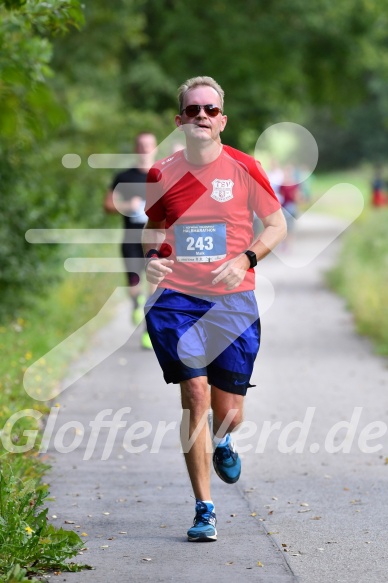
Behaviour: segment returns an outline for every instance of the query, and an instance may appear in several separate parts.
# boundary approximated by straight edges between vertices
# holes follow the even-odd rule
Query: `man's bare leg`
[[[229,393],[213,386],[211,388],[211,405],[213,412],[213,432],[216,437],[221,438],[235,429],[243,421],[243,408],[244,396]],[[222,431],[218,434],[221,427]]]
[[[186,412],[183,417],[181,428],[181,439],[187,467],[193,490],[196,499],[203,500],[211,500],[210,485],[211,445],[210,434],[207,421],[207,417],[210,405],[210,394],[208,386],[207,377],[201,376],[182,382],[181,385],[182,407]],[[196,429],[198,433],[190,448],[188,448],[187,439],[192,437]]]

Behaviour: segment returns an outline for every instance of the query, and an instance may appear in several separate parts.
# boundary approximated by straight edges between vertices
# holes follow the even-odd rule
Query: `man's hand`
[[[147,281],[153,284],[159,285],[167,275],[172,272],[171,267],[175,261],[164,258],[160,259],[154,258],[148,261],[146,268],[146,277]]]
[[[237,288],[244,279],[246,273],[250,266],[249,258],[244,254],[242,254],[237,257],[224,263],[210,273],[212,273],[216,275],[212,282],[213,286],[222,281],[225,285],[225,290],[231,290]]]

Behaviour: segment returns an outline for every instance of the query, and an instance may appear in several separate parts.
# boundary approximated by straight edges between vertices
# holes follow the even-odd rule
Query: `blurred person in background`
[[[301,198],[300,187],[296,181],[294,167],[289,164],[284,169],[283,182],[279,189],[280,198],[287,225],[287,238],[283,245],[285,249],[288,248],[292,238],[295,227],[295,220],[298,215],[298,204]]]
[[[282,203],[282,197],[280,193],[280,188],[283,183],[284,177],[284,172],[279,163],[275,158],[272,158],[269,165],[269,169],[267,171],[267,175],[272,188],[276,195],[281,205]]]
[[[142,282],[142,275],[144,271],[144,258],[140,232],[147,220],[145,212],[146,192],[145,193],[147,173],[155,160],[157,141],[153,133],[145,131],[136,135],[135,142],[135,152],[139,158],[136,166],[119,173],[115,176],[104,200],[104,208],[107,213],[120,213],[123,217],[125,233],[121,248],[122,253],[125,263],[130,297],[132,301],[132,321],[134,325],[138,325],[144,317],[143,308],[146,297],[155,291],[155,286],[151,284],[146,285],[144,290],[144,282]],[[141,335],[141,346],[146,349],[153,349],[146,328]],[[140,231],[134,236],[134,229]]]
[[[374,176],[372,183],[372,206],[376,207],[380,207],[384,206],[388,204],[388,198],[386,192],[386,184],[383,178],[382,166],[376,166]]]

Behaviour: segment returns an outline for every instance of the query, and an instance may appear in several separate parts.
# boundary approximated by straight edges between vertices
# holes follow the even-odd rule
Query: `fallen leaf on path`
[[[127,534],[127,531],[120,531],[119,534]]]
[[[302,510],[298,510],[298,513],[304,513],[309,512],[312,510],[310,509],[304,509]]]
[[[84,537],[88,536],[88,534],[84,532],[80,534],[82,535],[80,536],[84,536]]]
[[[152,561],[152,558],[149,558],[145,557],[147,558],[142,558],[143,561]]]
[[[232,565],[233,563],[233,561],[228,561],[230,562],[226,562],[226,565]]]
[[[67,524],[75,524],[75,521],[69,520],[65,520],[64,523]]]
[[[260,561],[258,561],[257,564],[258,567],[263,567],[264,566],[262,562]]]
[[[301,505],[299,506],[305,507],[309,507],[309,504],[304,502],[299,504]]]
[[[314,516],[316,517],[311,517],[311,520],[320,520],[321,518],[321,516]]]
[[[253,517],[257,516],[257,514],[258,513],[254,512],[252,513],[251,514],[252,518]]]

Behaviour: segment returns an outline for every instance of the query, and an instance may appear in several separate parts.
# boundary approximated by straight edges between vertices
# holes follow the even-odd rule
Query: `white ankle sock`
[[[213,512],[215,507],[213,501],[211,500],[202,500],[203,503],[207,504],[211,504],[213,507]]]
[[[224,437],[220,438],[219,438],[214,435],[213,438],[213,442],[215,445],[216,446],[224,445],[226,444],[228,440],[228,435],[230,434],[226,434]]]

